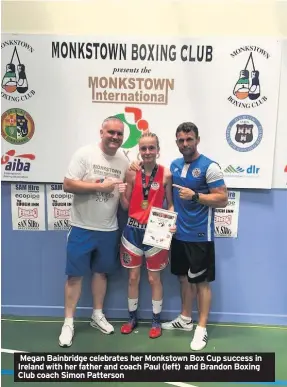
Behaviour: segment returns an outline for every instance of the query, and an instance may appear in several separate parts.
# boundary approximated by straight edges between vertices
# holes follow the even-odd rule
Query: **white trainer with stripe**
[[[206,328],[198,326],[197,326],[194,333],[194,336],[190,344],[190,348],[194,351],[200,351],[205,348],[206,344],[207,346],[208,337]]]
[[[169,330],[175,330],[192,331],[193,327],[193,322],[192,320],[188,321],[184,321],[180,315],[173,320],[169,322],[162,323],[161,325],[162,329]]]

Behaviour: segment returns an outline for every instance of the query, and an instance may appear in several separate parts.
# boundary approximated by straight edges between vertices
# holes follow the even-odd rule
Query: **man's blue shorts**
[[[90,230],[72,226],[68,234],[67,241],[67,250],[66,275],[78,277],[83,276],[91,272],[103,273],[110,274],[120,267],[119,252],[120,234],[118,230],[114,231],[106,231],[108,232]]]

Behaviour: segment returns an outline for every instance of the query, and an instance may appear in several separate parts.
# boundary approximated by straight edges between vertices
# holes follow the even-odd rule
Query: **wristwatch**
[[[199,200],[199,195],[196,191],[194,195],[193,195],[191,200],[194,202],[198,202]]]

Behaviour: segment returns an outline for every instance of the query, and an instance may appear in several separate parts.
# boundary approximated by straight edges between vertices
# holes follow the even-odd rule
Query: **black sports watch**
[[[199,195],[196,191],[194,195],[193,195],[191,200],[194,202],[198,202],[199,200]]]

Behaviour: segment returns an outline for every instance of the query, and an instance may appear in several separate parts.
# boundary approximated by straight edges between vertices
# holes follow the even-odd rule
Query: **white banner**
[[[275,150],[274,168],[273,177],[273,188],[283,188],[287,189],[287,40],[283,41],[282,54],[282,59],[280,87],[279,107],[278,114],[277,132]]]
[[[48,230],[60,231],[61,230],[68,230],[70,226],[71,208],[73,198],[73,194],[64,192],[62,184],[47,184],[46,187],[47,207],[48,219]]]
[[[238,224],[239,210],[240,196],[240,192],[234,191],[228,191],[228,203],[227,207],[218,209],[215,210],[215,237],[224,237],[237,238],[238,234]]]
[[[45,231],[45,206],[44,185],[40,184],[11,184],[11,201],[12,223],[13,230],[28,231]]]
[[[181,156],[175,143],[175,131],[178,125],[185,121],[192,121],[198,126],[201,139],[199,151],[219,163],[224,171],[228,187],[236,188],[270,188],[272,183],[273,157],[276,129],[281,49],[281,42],[274,39],[244,38],[151,38],[79,36],[27,35],[14,35],[2,34],[1,52],[2,56],[2,179],[61,183],[73,152],[81,146],[98,141],[101,123],[107,116],[116,115],[125,122],[125,135],[122,150],[129,160],[135,160],[138,152],[137,142],[142,132],[146,130],[154,131],[159,136],[161,149],[159,162],[168,166],[173,159]]]

